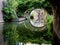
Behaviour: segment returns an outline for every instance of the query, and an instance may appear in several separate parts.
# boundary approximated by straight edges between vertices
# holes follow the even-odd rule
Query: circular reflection
[[[30,22],[33,26],[38,27],[43,27],[44,26],[46,21],[45,22],[46,18],[46,14],[44,14],[44,10],[42,9],[37,9],[33,10],[30,14]]]
[[[27,19],[24,24],[26,28],[27,28],[30,29],[28,28],[35,30],[44,30],[46,26],[44,25],[46,25],[46,21],[47,13],[44,9],[35,9],[29,12],[30,11],[27,11],[25,12],[25,16]],[[27,14],[27,12],[28,12],[28,13]]]

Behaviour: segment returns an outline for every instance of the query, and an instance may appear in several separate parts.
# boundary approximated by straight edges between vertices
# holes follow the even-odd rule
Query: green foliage
[[[12,0],[14,1],[11,0],[7,0],[8,4],[8,6],[12,7],[12,8],[16,9],[19,4],[18,0]]]
[[[5,21],[10,21],[15,18],[17,18],[17,17],[15,13],[14,9],[13,9],[10,7],[4,7],[3,10],[3,15],[4,13],[3,17]]]
[[[22,23],[18,25],[17,25],[13,23],[8,23],[4,25],[4,30],[3,35],[4,33],[5,40],[7,40],[7,42],[11,45],[10,43],[12,42],[10,41],[14,42],[18,41],[22,42],[26,42],[39,43],[52,43],[52,30],[53,30],[52,26],[53,20],[53,16],[52,15],[48,15],[47,17],[47,21],[46,24],[47,22],[46,29],[43,31],[33,31],[32,32],[33,28],[29,28],[29,29],[25,27],[24,23]],[[30,13],[33,7],[33,9],[38,8],[45,8],[48,12],[52,12],[50,11],[51,9],[49,2],[45,0],[32,0],[34,1],[30,0],[25,0],[27,1],[23,0],[12,0],[14,1],[10,0],[7,0],[8,4],[8,6],[3,7],[4,19],[6,21],[8,21],[12,20],[12,19],[17,17],[18,16],[19,17],[24,16],[24,13],[27,9]],[[16,14],[17,11],[17,16]],[[29,24],[28,27],[30,26]],[[15,13],[15,11],[16,11],[16,12]],[[27,23],[28,25],[28,22]],[[31,31],[31,29],[32,29],[32,30]],[[12,43],[12,45],[13,45],[13,44]]]
[[[11,15],[13,11],[14,10],[9,9],[11,8],[5,7],[3,9],[3,13],[4,13],[3,17],[5,21],[12,19]]]
[[[51,11],[51,7],[48,1],[44,0],[33,0],[35,1],[29,0],[24,1],[26,0],[20,0],[19,6],[17,8],[17,13],[18,17],[23,16],[25,11],[29,9],[35,8],[33,9],[40,8],[45,8],[48,12],[49,13],[51,14],[52,12]]]
[[[5,21],[12,21],[12,19],[17,18],[16,11],[15,11],[18,5],[18,1],[17,3],[16,0],[11,1],[13,0],[7,0],[7,6],[4,6],[3,9],[3,13],[4,15],[3,16]],[[13,5],[13,3],[14,3],[14,4]]]
[[[24,13],[26,10],[34,8],[33,9],[36,9],[36,8],[43,8],[46,9],[48,13],[50,13],[51,15],[52,11],[51,11],[51,7],[49,3],[47,0],[33,0],[33,1],[32,0],[27,0],[25,1],[25,0],[13,0],[13,1],[12,0],[7,0],[7,7],[4,7],[4,8],[7,8],[7,10],[3,9],[4,12],[6,13],[9,13],[10,11],[11,15],[12,15],[12,18],[16,18],[18,16],[18,17],[24,16]],[[11,19],[8,15],[8,14],[7,15],[6,14],[4,14],[4,20],[8,20],[9,17]],[[11,11],[14,10],[14,13]],[[9,11],[7,12],[7,11]],[[18,13],[16,14],[16,13]],[[14,14],[15,13],[15,14]]]

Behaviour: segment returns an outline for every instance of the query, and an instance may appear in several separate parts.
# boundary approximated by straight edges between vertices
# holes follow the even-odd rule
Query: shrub
[[[12,19],[17,18],[16,11],[17,5],[18,7],[18,2],[16,2],[16,0],[11,1],[13,0],[6,0],[8,1],[4,3],[7,3],[7,7],[6,4],[3,8],[3,15],[4,13],[3,17],[5,21],[12,21]],[[13,3],[14,3],[14,4],[13,5]]]

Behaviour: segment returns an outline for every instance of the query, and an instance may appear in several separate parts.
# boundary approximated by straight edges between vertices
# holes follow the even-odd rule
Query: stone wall
[[[3,0],[0,0],[0,22],[4,22],[3,19],[3,15],[2,11],[3,3],[2,4]]]

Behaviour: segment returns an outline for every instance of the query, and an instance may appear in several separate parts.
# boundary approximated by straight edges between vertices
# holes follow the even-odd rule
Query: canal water
[[[42,31],[38,31],[41,29],[37,28],[36,28],[30,25],[31,24],[25,21],[21,21],[23,22],[12,22],[0,23],[0,45],[42,45],[43,44],[44,45],[44,43],[47,45],[51,45],[52,41],[52,36],[51,35],[47,35],[47,30],[46,29]]]

